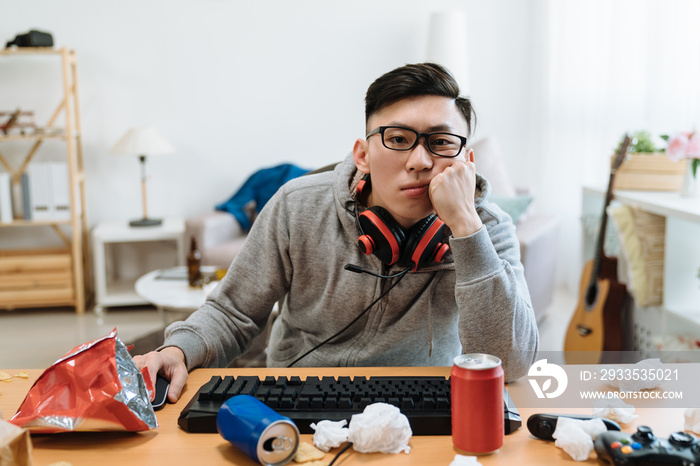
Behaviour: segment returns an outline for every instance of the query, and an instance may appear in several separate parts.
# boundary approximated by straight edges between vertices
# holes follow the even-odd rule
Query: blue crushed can
[[[285,465],[293,459],[299,446],[300,435],[297,427],[291,419],[281,415],[251,395],[237,395],[226,401],[220,408],[217,415],[217,429],[221,436],[252,459],[263,465],[270,466]]]

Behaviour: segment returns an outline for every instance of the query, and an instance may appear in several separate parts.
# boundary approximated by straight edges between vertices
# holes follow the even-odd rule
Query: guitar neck
[[[601,222],[598,235],[595,252],[595,259],[591,277],[591,281],[595,281],[599,278],[602,260],[605,250],[605,240],[608,216],[607,213],[607,208],[611,202],[613,195],[613,185],[615,173],[613,169],[610,174],[605,200],[602,213]]]

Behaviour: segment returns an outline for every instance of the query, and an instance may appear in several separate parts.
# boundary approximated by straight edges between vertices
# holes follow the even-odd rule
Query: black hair
[[[367,91],[365,101],[365,118],[367,123],[372,115],[387,106],[406,98],[430,95],[440,96],[454,99],[455,104],[466,120],[468,133],[467,138],[471,135],[476,122],[476,115],[469,97],[461,96],[459,86],[452,74],[443,66],[433,63],[422,63],[420,64],[409,64],[395,69],[381,76],[371,84]]]

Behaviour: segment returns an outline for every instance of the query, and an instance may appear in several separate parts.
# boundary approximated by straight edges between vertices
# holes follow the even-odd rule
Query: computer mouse
[[[151,403],[154,410],[159,410],[166,404],[169,385],[169,381],[159,375],[158,375],[156,379],[155,388],[155,395],[154,399]]]

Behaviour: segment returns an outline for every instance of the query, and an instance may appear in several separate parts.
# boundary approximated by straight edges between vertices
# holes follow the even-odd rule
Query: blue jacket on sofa
[[[268,201],[283,184],[292,179],[300,176],[311,171],[291,164],[282,164],[276,166],[259,170],[250,176],[236,193],[228,200],[215,206],[215,210],[229,212],[236,218],[245,232],[249,231],[251,227],[251,221],[243,207],[251,201],[255,201],[255,210],[259,213]]]

